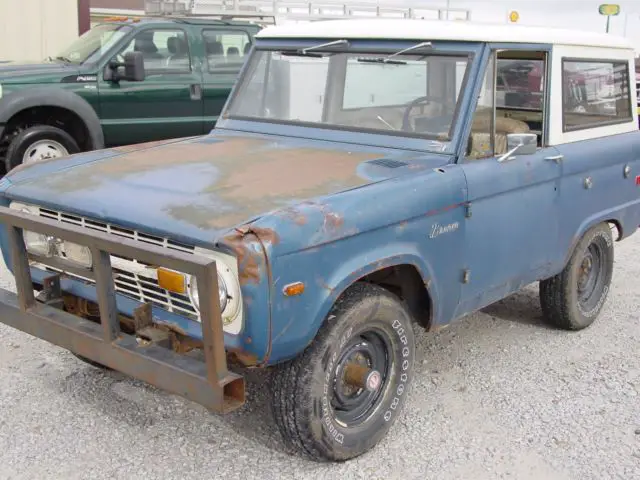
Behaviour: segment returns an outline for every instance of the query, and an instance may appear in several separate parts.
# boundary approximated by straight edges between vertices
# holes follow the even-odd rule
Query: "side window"
[[[209,73],[227,73],[238,74],[244,63],[245,57],[248,53],[252,45],[250,37],[245,31],[228,31],[216,29],[202,30],[203,39],[205,46],[208,69]]]
[[[520,60],[502,59],[498,58],[496,104],[497,108],[535,109],[541,110],[542,105],[544,81],[544,60]]]
[[[624,61],[619,61],[563,59],[562,63],[563,101],[563,128],[565,132],[632,121],[632,114],[630,96],[630,79],[628,63]]]
[[[543,145],[545,114],[545,76],[546,52],[502,51],[492,57],[487,67],[473,118],[467,145],[466,159],[473,160],[498,156],[507,152],[507,134],[536,133],[538,148]]]
[[[143,54],[145,69],[147,73],[185,73],[191,71],[191,65],[187,38],[184,31],[175,29],[150,29],[139,32],[120,53],[121,56],[130,51],[138,51]]]

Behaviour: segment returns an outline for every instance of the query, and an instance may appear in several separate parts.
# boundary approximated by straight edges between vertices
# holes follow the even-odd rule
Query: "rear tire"
[[[300,453],[319,461],[342,461],[359,456],[374,447],[385,435],[397,418],[407,396],[412,376],[415,349],[411,315],[398,298],[386,290],[375,285],[360,283],[351,287],[336,303],[310,346],[298,358],[277,367],[272,385],[272,407],[275,420],[285,442]]]
[[[561,273],[551,278],[540,282],[540,300],[543,313],[546,320],[557,327],[569,330],[581,330],[591,325],[599,315],[607,298],[612,278],[614,258],[614,248],[611,230],[607,222],[595,226],[588,230],[577,245],[569,261]]]
[[[20,132],[10,143],[6,153],[5,164],[7,173],[14,168],[23,163],[35,163],[50,158],[57,158],[80,152],[80,148],[72,136],[65,131],[59,128],[47,125],[38,125],[26,129]]]

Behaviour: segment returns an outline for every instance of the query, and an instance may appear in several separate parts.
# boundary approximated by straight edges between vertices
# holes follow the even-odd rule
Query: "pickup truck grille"
[[[167,291],[159,286],[157,280],[152,274],[154,270],[150,269],[148,275],[133,270],[129,271],[125,265],[145,267],[147,265],[134,259],[126,258],[116,255],[112,255],[112,266],[114,274],[114,285],[117,292],[125,296],[144,303],[148,302],[165,310],[197,320],[199,319],[198,313],[188,296]],[[195,247],[177,242],[166,238],[155,236],[78,216],[48,209],[40,208],[40,216],[55,220],[64,223],[68,223],[130,239],[188,253],[194,253]],[[93,280],[65,271],[66,276],[88,283],[93,284]],[[61,273],[61,270],[45,265],[38,266],[52,272]]]

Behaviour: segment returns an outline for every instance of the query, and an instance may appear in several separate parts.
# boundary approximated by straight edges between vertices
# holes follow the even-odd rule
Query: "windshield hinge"
[[[465,204],[465,218],[470,218],[472,215],[472,208],[470,203],[466,203],[468,204]]]

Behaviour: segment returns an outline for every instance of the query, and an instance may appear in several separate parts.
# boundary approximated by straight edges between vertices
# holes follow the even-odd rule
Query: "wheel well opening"
[[[87,127],[83,121],[78,115],[71,111],[62,107],[46,106],[38,106],[25,109],[17,113],[7,122],[2,139],[0,139],[0,157],[3,157],[12,139],[22,131],[33,126],[40,125],[47,125],[59,128],[65,131],[73,137],[82,151],[86,151],[92,149],[92,143],[90,134]]]
[[[611,231],[613,236],[616,241],[618,241],[622,238],[623,234],[623,231],[621,223],[617,220],[615,219],[611,219],[606,222],[611,227]]]
[[[423,279],[416,267],[412,265],[404,264],[389,267],[373,272],[361,278],[359,281],[375,284],[388,290],[395,294],[406,303],[413,317],[417,323],[427,330],[431,327],[432,321],[432,301],[427,288]]]

